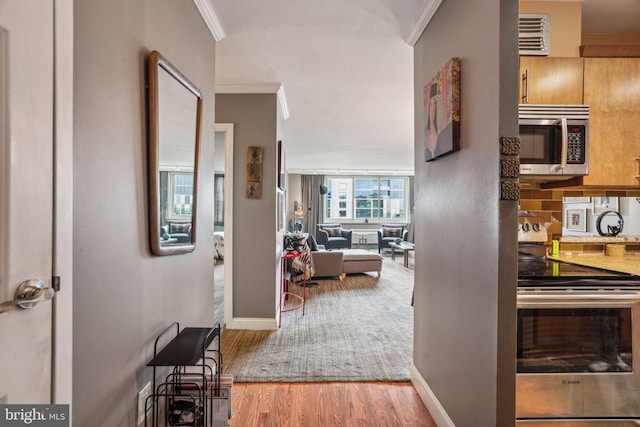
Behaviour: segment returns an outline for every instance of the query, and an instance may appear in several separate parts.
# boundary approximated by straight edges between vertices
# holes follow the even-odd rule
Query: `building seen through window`
[[[332,177],[327,179],[328,192],[325,201],[325,216],[327,221],[336,220],[370,220],[374,221],[389,219],[407,220],[407,194],[408,178],[372,177]]]

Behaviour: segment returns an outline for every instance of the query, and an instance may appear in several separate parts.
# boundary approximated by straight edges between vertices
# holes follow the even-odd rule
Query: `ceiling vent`
[[[519,14],[519,55],[549,55],[550,49],[550,34],[549,30],[550,24],[550,16],[547,14]]]

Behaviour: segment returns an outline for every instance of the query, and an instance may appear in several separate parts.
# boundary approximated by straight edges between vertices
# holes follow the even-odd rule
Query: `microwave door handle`
[[[568,146],[568,126],[566,118],[561,118],[560,123],[562,134],[561,158],[560,168],[563,169],[567,166]]]

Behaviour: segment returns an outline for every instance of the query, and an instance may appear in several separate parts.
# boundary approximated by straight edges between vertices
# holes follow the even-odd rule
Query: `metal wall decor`
[[[500,200],[520,200],[519,172],[520,164],[519,160],[520,144],[520,137],[500,137]]]
[[[263,148],[261,147],[249,146],[247,150],[247,175],[246,194],[246,198],[251,199],[261,199],[262,195],[262,179],[263,157]]]
[[[501,154],[507,156],[519,156],[521,143],[519,137],[500,137]]]
[[[515,179],[519,178],[519,171],[520,163],[518,158],[511,159],[501,159],[501,178],[515,178]]]
[[[520,193],[519,182],[514,182],[509,181],[505,182],[500,182],[500,200],[516,200],[516,201],[520,199]]]

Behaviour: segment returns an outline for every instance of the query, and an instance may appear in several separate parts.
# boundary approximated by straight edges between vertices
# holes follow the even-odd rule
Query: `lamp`
[[[319,191],[320,195],[324,195],[328,193],[328,188],[322,184],[320,184],[319,189]]]

